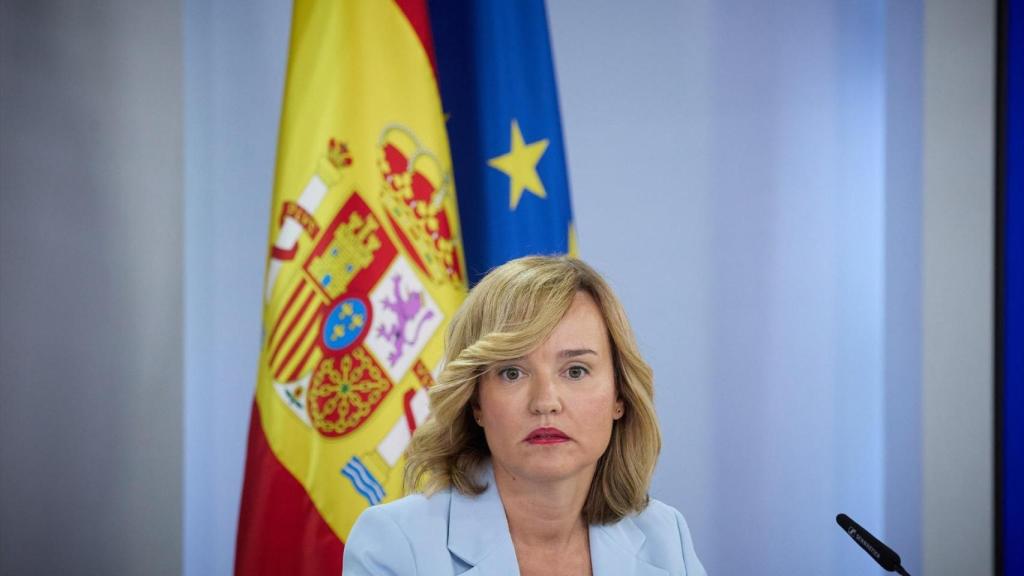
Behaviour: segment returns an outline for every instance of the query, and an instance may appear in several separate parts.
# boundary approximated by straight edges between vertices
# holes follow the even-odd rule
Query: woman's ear
[[[613,420],[617,420],[621,418],[625,412],[624,401],[620,398],[615,401],[615,404],[613,414]]]
[[[479,400],[479,378],[474,385],[474,389],[470,399],[469,400],[469,404],[472,409],[473,417],[477,424],[482,426],[482,413]]]

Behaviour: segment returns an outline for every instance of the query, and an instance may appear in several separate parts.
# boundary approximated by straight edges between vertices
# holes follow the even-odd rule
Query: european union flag
[[[490,269],[520,255],[576,252],[572,245],[572,218],[555,78],[543,0],[430,0],[430,10],[443,108],[448,116],[447,121],[469,282],[473,284]]]

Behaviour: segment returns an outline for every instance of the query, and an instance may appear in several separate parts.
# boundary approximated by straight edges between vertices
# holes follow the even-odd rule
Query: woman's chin
[[[574,458],[550,452],[545,454],[535,456],[516,463],[503,466],[507,472],[517,479],[527,480],[533,482],[559,482],[585,476],[589,482],[596,468],[596,463],[581,462],[578,458]]]

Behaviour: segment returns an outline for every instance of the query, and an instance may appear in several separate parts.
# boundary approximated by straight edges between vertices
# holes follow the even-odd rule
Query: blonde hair
[[[443,369],[436,384],[429,389],[431,414],[416,431],[406,454],[405,483],[406,491],[431,493],[451,487],[465,494],[479,494],[487,488],[475,482],[477,468],[491,455],[481,428],[475,424],[472,412],[479,378],[495,363],[524,356],[543,342],[568,310],[577,292],[589,293],[600,310],[610,337],[618,398],[623,401],[624,415],[615,421],[608,448],[600,458],[583,511],[583,519],[590,524],[608,524],[647,507],[649,482],[661,447],[661,437],[653,403],[653,372],[640,354],[622,306],[606,282],[586,263],[571,257],[531,256],[513,260],[491,271],[470,293],[448,328]]]

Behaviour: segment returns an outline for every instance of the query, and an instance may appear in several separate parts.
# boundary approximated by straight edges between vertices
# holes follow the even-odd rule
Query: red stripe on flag
[[[296,287],[287,301],[284,307],[278,315],[278,319],[271,334],[271,338],[267,342],[275,342],[284,320],[286,317],[291,307],[297,299],[299,295],[307,289],[305,283],[300,281],[300,285]]]
[[[396,3],[403,12],[416,33],[425,51],[428,56],[435,79],[437,79],[437,69],[435,56],[432,39],[428,8],[425,0],[395,0]]]
[[[282,337],[277,343],[271,355],[270,364],[272,366],[276,365],[277,357],[281,350],[284,343],[298,322],[305,313],[314,295],[314,292],[310,291],[308,295],[298,311],[288,325]]]
[[[312,330],[319,317],[315,315],[302,328],[294,343],[280,364],[280,368],[279,372],[283,375],[285,369],[296,352],[305,342],[308,337],[310,330]],[[308,345],[310,350],[316,346],[315,342]]]
[[[303,375],[304,370],[312,354],[317,348],[316,342],[309,346],[304,356],[296,366],[290,375],[281,381],[288,382],[293,382]],[[288,364],[286,363],[282,364],[282,368]]]
[[[264,576],[312,574],[341,575],[344,545],[320,515],[301,484],[284,468],[271,451],[262,428],[258,407],[254,401],[252,411],[236,547],[235,576]]]

